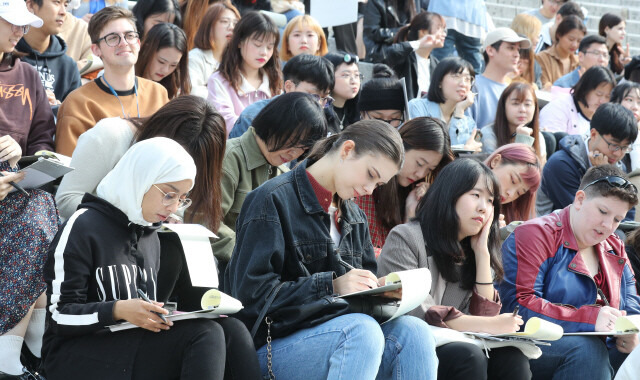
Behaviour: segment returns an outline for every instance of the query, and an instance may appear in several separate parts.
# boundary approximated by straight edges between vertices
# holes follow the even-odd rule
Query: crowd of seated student
[[[490,333],[516,332],[532,315],[551,320],[574,332],[611,331],[618,316],[640,313],[632,266],[638,264],[637,238],[630,238],[628,250],[614,232],[623,219],[634,219],[637,191],[624,174],[640,167],[640,87],[625,39],[625,19],[609,13],[600,18],[600,36],[586,34],[583,9],[572,1],[542,0],[541,9],[516,16],[510,28],[488,29],[480,1],[370,0],[363,5],[365,51],[328,52],[327,34],[300,1],[274,1],[272,10],[286,15],[288,24],[280,31],[269,15],[255,11],[264,1],[140,0],[132,11],[93,0],[82,2],[76,16],[55,0],[10,0],[0,4],[0,77],[3,86],[24,85],[23,96],[0,98],[0,263],[0,309],[12,311],[0,314],[0,379],[11,379],[118,378],[323,378],[498,378],[533,379],[569,376],[609,380],[639,343],[637,334],[611,338],[565,337],[543,348],[538,360],[514,347],[495,348],[488,354],[466,343],[438,344],[429,326]],[[368,315],[335,308],[314,322],[283,327],[277,320],[338,295],[379,286],[389,272],[427,267],[433,280],[428,300],[406,315],[382,326]],[[155,313],[167,314],[162,302],[177,300],[182,310],[198,310],[204,288],[192,286],[182,246],[173,235],[156,233],[163,221],[202,224],[220,237],[211,243],[222,289],[245,305],[234,318],[163,323]],[[74,170],[63,178],[54,196],[42,190],[9,191],[25,177],[17,172],[20,156],[53,149],[70,156]],[[80,87],[78,68],[82,68],[86,38],[105,69]],[[556,271],[574,287],[570,293],[547,277],[550,257],[564,266]],[[143,328],[115,334],[99,331],[122,320]],[[363,57],[374,64],[372,78],[364,83],[360,63]],[[551,90],[549,103],[540,109],[536,89]],[[500,228],[513,222],[512,232],[500,250]],[[66,41],[61,37],[64,24],[75,28]],[[149,295],[150,303],[137,298],[137,289]],[[544,284],[531,280],[538,272]]]

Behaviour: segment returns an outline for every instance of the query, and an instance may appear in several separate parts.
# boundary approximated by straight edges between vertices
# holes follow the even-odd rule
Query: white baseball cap
[[[487,47],[497,42],[502,41],[510,43],[520,43],[520,47],[525,49],[530,48],[531,44],[530,40],[524,37],[520,37],[513,29],[505,27],[495,29],[491,32],[487,34],[483,46],[483,50],[486,50]]]
[[[18,26],[23,26],[28,25],[39,28],[43,26],[43,20],[28,11],[24,0],[0,0],[0,17],[12,24]]]

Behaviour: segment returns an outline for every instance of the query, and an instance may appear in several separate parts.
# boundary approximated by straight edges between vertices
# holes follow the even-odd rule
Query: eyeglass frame
[[[335,99],[328,95],[325,97],[320,97],[320,95],[313,93],[309,94],[317,100],[323,108],[327,108],[331,106],[335,100]]]
[[[11,27],[12,33],[17,34],[21,29],[24,35],[26,35],[30,29],[30,25],[25,25],[19,26],[21,25],[15,25],[10,23]]]
[[[595,180],[585,186],[580,190],[584,191],[590,186],[602,182],[607,182],[610,186],[623,189],[631,188],[637,196],[638,191],[636,186],[628,180],[619,176],[605,176],[607,177],[602,177]],[[624,182],[621,183],[617,183],[610,181],[613,179],[618,179]]]
[[[372,119],[385,122],[392,126],[392,127],[397,128],[404,123],[404,114],[399,120],[398,118],[390,119],[377,118],[370,115],[369,115],[368,111],[364,111],[367,116]],[[391,123],[394,121],[399,121],[400,123],[396,126],[395,126]]]
[[[600,135],[600,137],[607,143],[609,151],[616,152],[621,150],[625,153],[629,153],[633,151],[633,147],[631,144],[626,146],[623,150],[623,146],[609,142],[608,140],[603,137],[605,136]],[[615,146],[612,149],[611,146]]]
[[[475,81],[475,77],[469,74],[465,74],[462,72],[451,72],[445,75],[450,75],[452,78],[458,81],[462,80],[463,82],[467,82],[472,86],[474,85]],[[470,79],[466,80],[465,79],[465,75]]]
[[[169,194],[174,194],[178,195],[178,193],[174,192],[165,192],[156,185],[154,183],[152,186],[159,190],[164,196],[162,202],[163,206],[171,206],[177,202],[173,201],[168,200]],[[186,198],[182,199],[178,196],[178,210],[183,210],[187,208],[192,204],[192,200],[190,198]],[[168,204],[165,202],[170,201]]]
[[[593,50],[587,50],[586,49],[585,54],[590,54],[595,55],[598,57],[607,58],[605,59],[610,60],[610,55],[607,51],[606,53],[601,51]]]
[[[116,32],[110,33],[100,38],[93,42],[94,44],[98,44],[102,41],[104,40],[105,44],[110,47],[118,47],[124,38],[125,43],[130,44],[134,43],[132,42],[134,41],[128,41],[126,36],[132,33],[136,35],[136,41],[137,39],[139,44],[140,40],[140,33],[136,31],[127,31],[122,35]],[[118,40],[116,44],[115,45],[111,45],[107,42],[107,38],[111,37],[109,36],[117,36]]]

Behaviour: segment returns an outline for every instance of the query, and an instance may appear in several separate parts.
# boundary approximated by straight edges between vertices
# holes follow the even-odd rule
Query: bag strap
[[[258,317],[251,330],[251,337],[254,338],[257,331],[268,310],[270,306],[273,302],[277,294],[281,288],[284,284],[284,281],[275,288],[271,294],[267,299],[264,306],[260,312]]]

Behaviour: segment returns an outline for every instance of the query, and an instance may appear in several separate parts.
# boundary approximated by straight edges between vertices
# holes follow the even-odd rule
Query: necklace
[[[119,98],[118,94],[117,93],[109,83],[106,79],[104,75],[102,75],[102,79],[109,88],[111,92],[116,98],[119,102],[120,103],[122,112],[123,118],[127,119],[127,116],[124,110],[123,104]],[[135,79],[134,81],[134,93],[135,93],[138,118],[140,118],[139,104],[138,99],[137,85],[137,81]]]

